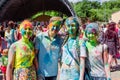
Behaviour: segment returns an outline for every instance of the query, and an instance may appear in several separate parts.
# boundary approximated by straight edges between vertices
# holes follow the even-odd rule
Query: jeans
[[[92,80],[107,80],[107,78],[105,77],[93,77],[92,75]]]
[[[45,77],[43,75],[39,75],[38,78],[38,80],[56,80],[57,76]]]
[[[74,69],[61,69],[60,76],[60,80],[79,80],[79,74],[78,70],[73,68]]]
[[[51,76],[53,77],[45,77],[45,80],[56,80],[57,77],[55,76]]]

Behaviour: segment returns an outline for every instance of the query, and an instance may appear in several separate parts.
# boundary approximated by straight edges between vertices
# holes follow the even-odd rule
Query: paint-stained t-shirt
[[[51,41],[48,35],[48,32],[44,32],[39,34],[38,34],[35,40],[35,50],[36,48],[39,52],[38,57],[38,62],[39,66],[38,71],[38,75],[42,74],[43,75],[46,77],[55,76],[57,76],[58,72],[58,64],[59,54],[62,43],[63,40],[57,36],[52,40]]]
[[[33,44],[31,43],[28,44],[20,40],[16,42],[11,45],[8,55],[10,53],[14,54],[15,58],[15,64],[14,65],[15,69],[21,68],[25,68],[30,67],[33,65],[33,61],[35,57],[34,48],[33,49]]]
[[[84,42],[81,46],[81,53],[86,53],[87,54],[86,65],[85,66],[89,69],[91,76],[98,77],[105,77],[106,75],[105,74],[105,70],[103,60],[103,56],[102,58],[103,54],[103,50],[104,51],[107,49],[107,45],[104,44],[104,46],[100,44],[95,47],[92,46],[92,49],[91,46],[87,46],[90,44],[87,42],[86,43]]]
[[[62,52],[63,50],[62,55],[62,61],[63,63],[68,65],[75,66],[76,62],[73,58],[74,57],[79,63],[79,58],[80,56],[85,57],[87,56],[86,53],[84,53],[80,54],[80,45],[82,41],[80,40],[69,38],[65,45],[62,47]],[[72,53],[73,57],[71,55]]]

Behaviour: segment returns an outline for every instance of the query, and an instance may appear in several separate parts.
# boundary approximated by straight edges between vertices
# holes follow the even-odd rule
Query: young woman
[[[60,80],[79,80],[81,78],[81,80],[82,80],[83,77],[83,75],[81,75],[82,77],[80,77],[80,70],[79,63],[80,65],[80,61],[81,59],[81,63],[84,67],[85,62],[84,64],[85,60],[84,62],[86,55],[87,54],[80,54],[80,50],[79,37],[79,23],[75,17],[70,17],[66,19],[65,24],[68,34],[68,37],[64,44],[62,48],[62,63],[60,73]],[[81,71],[82,71],[81,73],[83,74],[84,73],[83,69],[84,70],[83,68]]]
[[[105,43],[108,47],[109,51],[109,55],[108,60],[109,58],[108,62],[111,67],[111,71],[112,69],[112,64],[114,59],[117,66],[117,61],[116,57],[115,57],[118,52],[119,44],[119,40],[116,28],[116,23],[112,22],[108,24],[108,28],[104,35],[105,35]]]
[[[92,79],[95,80],[111,80],[110,75],[110,67],[108,63],[108,49],[107,45],[103,44],[105,45],[100,44],[97,39],[98,39],[98,35],[99,29],[98,24],[94,23],[89,23],[91,24],[88,24],[85,30],[85,34],[88,39],[87,41],[83,42],[83,44],[81,46],[81,54],[85,54],[85,53],[87,54],[86,63],[85,67],[87,68],[89,72]]]
[[[22,38],[16,42],[12,44],[9,50],[8,55],[8,62],[6,74],[6,79],[9,80],[36,80],[36,74],[37,64],[37,60],[35,56],[34,49],[32,42],[29,41],[29,39],[32,35],[33,31],[32,33],[32,25],[30,21],[28,20],[24,20],[20,25],[20,29],[22,36]],[[36,66],[36,70],[35,68]]]

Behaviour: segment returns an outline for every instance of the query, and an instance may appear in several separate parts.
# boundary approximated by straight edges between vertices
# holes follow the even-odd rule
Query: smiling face
[[[87,37],[89,40],[90,41],[92,42],[96,40],[96,34],[92,33],[86,33]]]
[[[20,31],[22,35],[23,38],[28,39],[32,36],[33,32],[32,30],[32,26],[31,22],[27,21],[24,21],[20,26]]]
[[[70,35],[72,35],[76,34],[77,31],[79,27],[79,25],[76,19],[71,17],[72,18],[68,18],[65,23],[67,30]]]
[[[88,24],[85,30],[85,34],[89,41],[92,42],[97,41],[98,33],[99,29],[97,24],[95,23],[91,23],[89,24]]]
[[[54,21],[50,23],[48,27],[50,35],[51,34],[52,35],[56,35],[60,29],[61,25],[61,21]]]

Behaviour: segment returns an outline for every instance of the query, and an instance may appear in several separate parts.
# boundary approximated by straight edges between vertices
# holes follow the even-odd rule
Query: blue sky
[[[92,1],[99,1],[99,2],[110,1],[108,0],[89,0]],[[81,0],[70,0],[68,1],[74,2],[83,1]]]

